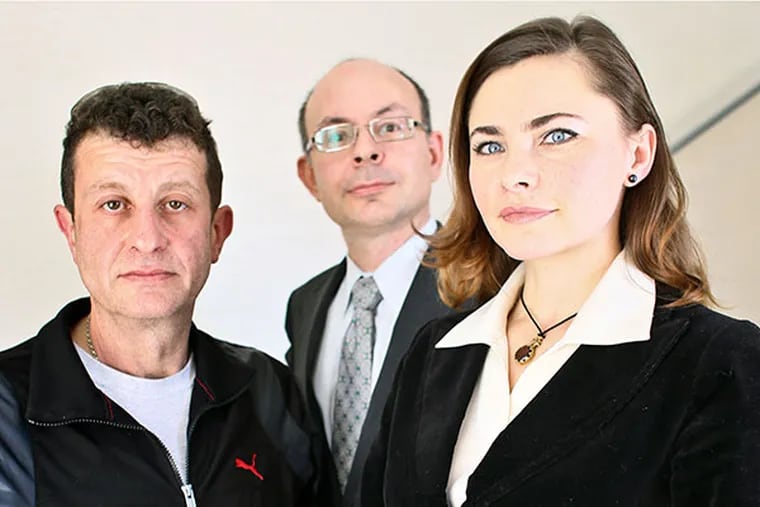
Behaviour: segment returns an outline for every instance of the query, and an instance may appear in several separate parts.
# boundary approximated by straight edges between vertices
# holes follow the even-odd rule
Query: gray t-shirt
[[[79,346],[75,346],[81,360],[90,377],[97,388],[123,408],[138,422],[157,437],[167,449],[181,477],[183,484],[187,484],[187,428],[189,420],[189,410],[195,374],[195,366],[192,356],[181,370],[175,374],[161,379],[146,379],[129,375],[112,368],[94,358]]]

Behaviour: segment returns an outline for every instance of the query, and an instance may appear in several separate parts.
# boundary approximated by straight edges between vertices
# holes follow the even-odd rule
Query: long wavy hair
[[[710,290],[701,253],[686,220],[687,194],[666,142],[662,125],[637,66],[617,36],[601,21],[589,17],[577,17],[571,23],[559,18],[542,18],[525,23],[497,38],[479,54],[466,71],[458,88],[451,119],[449,151],[453,175],[454,204],[446,224],[430,239],[431,249],[425,262],[439,270],[438,289],[443,301],[456,308],[468,300],[483,301],[493,296],[520,262],[508,256],[491,238],[475,205],[469,182],[470,149],[468,121],[473,100],[486,79],[496,71],[534,56],[571,53],[581,57],[589,70],[591,81],[597,92],[611,99],[616,104],[625,129],[633,133],[647,123],[655,129],[657,140],[655,159],[648,177],[635,186],[625,190],[620,219],[620,241],[633,263],[656,281],[675,288],[678,293],[668,305],[679,306],[693,303],[714,304],[715,300]]]

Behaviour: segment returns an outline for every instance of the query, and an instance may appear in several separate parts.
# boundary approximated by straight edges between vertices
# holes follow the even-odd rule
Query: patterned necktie
[[[371,396],[371,380],[373,349],[375,341],[375,314],[382,297],[373,277],[360,277],[351,290],[351,301],[353,305],[353,316],[344,337],[341,352],[333,411],[332,450],[341,487],[343,490],[346,484]]]

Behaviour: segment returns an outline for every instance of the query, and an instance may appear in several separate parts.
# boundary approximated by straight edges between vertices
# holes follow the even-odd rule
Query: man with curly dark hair
[[[4,505],[75,505],[79,506],[192,505],[259,506],[330,505],[331,499],[321,497],[320,464],[325,458],[322,432],[306,417],[296,384],[284,366],[257,350],[216,340],[192,324],[194,304],[233,227],[232,209],[221,205],[222,170],[214,139],[194,99],[182,91],[161,83],[127,83],[102,87],[82,97],[72,109],[63,144],[61,183],[64,205],[55,206],[56,219],[90,297],[71,302],[33,338],[0,354],[0,503]]]

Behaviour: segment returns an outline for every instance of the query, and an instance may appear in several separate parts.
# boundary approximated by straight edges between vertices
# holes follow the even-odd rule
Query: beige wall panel
[[[700,237],[707,259],[710,278],[715,293],[727,313],[760,322],[760,258],[760,162],[756,154],[760,141],[757,134],[760,120],[760,96],[756,96],[681,151],[675,158],[690,195],[689,218],[695,231]]]

